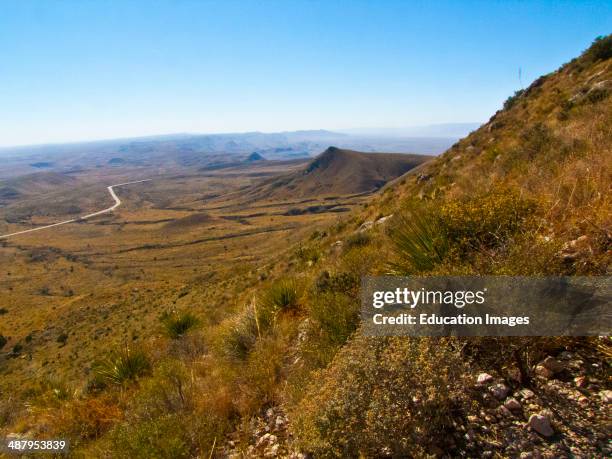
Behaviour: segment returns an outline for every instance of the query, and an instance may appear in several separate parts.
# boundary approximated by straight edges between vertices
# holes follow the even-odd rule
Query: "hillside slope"
[[[365,153],[330,147],[314,159],[302,170],[268,180],[249,189],[246,194],[256,197],[266,197],[279,199],[321,196],[348,195],[375,191],[391,180],[399,176],[430,159],[430,156],[420,155],[380,153]]]

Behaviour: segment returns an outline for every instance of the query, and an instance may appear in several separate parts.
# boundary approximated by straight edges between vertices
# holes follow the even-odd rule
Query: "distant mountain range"
[[[27,146],[0,148],[0,154],[3,158],[3,165],[0,169],[0,178],[44,169],[49,171],[64,172],[105,166],[122,167],[144,166],[167,167],[204,167],[244,160],[255,154],[270,160],[281,160],[314,157],[332,145],[345,149],[369,152],[409,153],[435,155],[445,150],[477,124],[440,125],[402,130],[366,129],[342,132],[322,130],[310,130],[270,133],[255,132],[220,134],[180,134],[74,143]],[[401,136],[402,132],[413,136]]]
[[[351,135],[387,137],[422,138],[434,138],[438,137],[443,138],[462,138],[478,128],[482,123],[474,123],[453,123],[437,124],[396,128],[360,128],[341,130],[339,132]]]

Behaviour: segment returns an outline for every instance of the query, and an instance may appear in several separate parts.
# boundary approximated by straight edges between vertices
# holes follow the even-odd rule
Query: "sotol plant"
[[[393,272],[399,274],[408,274],[414,272],[421,272],[433,269],[436,265],[444,260],[449,248],[448,242],[442,229],[440,220],[432,214],[425,211],[417,212],[411,211],[398,216],[390,233],[396,255],[390,266]]]
[[[297,309],[300,295],[300,290],[295,280],[289,279],[285,279],[277,282],[268,289],[262,297],[260,302],[264,308],[273,311],[279,311]]]
[[[151,363],[146,353],[140,349],[131,349],[126,346],[119,351],[111,354],[110,356],[94,365],[94,371],[95,377],[103,383],[122,384],[128,381],[137,379],[138,377],[148,373],[151,368]]]
[[[162,315],[161,320],[166,335],[173,339],[177,339],[181,337],[191,330],[199,325],[200,321],[197,316],[189,312],[177,312],[175,311],[171,313],[166,313]]]

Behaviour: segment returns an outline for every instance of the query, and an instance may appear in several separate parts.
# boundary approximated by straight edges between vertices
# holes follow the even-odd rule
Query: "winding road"
[[[121,205],[121,201],[116,194],[113,188],[126,185],[150,181],[152,179],[144,179],[146,180],[141,180],[116,184],[106,187],[114,200],[115,204],[105,209],[89,214],[77,218],[35,228],[12,233],[0,235],[0,239],[6,238],[18,235],[41,230],[66,224],[84,220],[103,214],[111,212]]]

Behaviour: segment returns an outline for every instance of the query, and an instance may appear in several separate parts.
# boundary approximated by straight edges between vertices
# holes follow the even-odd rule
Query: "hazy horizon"
[[[356,137],[371,138],[454,138],[463,137],[484,122],[465,122],[463,123],[446,123],[397,127],[362,127],[343,129],[305,129],[262,131],[258,130],[217,132],[170,132],[138,135],[131,135],[124,137],[96,138],[88,139],[69,139],[49,142],[8,145],[0,144],[0,150],[7,150],[53,146],[76,145],[94,143],[117,142],[133,140],[153,140],[189,137],[233,135],[237,136],[251,134],[278,134],[302,132],[325,132]],[[445,128],[449,131],[444,133]]]

